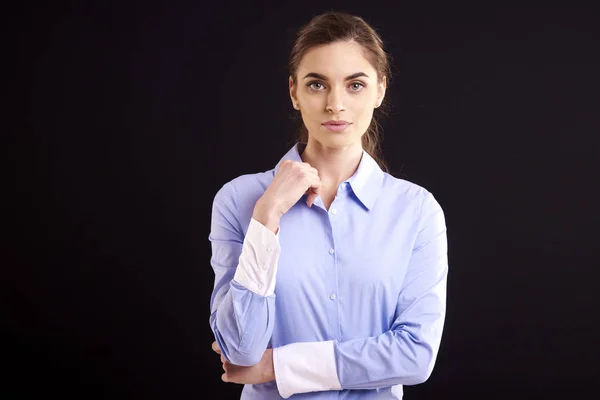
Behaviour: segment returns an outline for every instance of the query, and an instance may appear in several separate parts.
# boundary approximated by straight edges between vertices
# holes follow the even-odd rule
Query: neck
[[[360,141],[356,142],[344,147],[337,148],[324,146],[323,144],[309,138],[308,142],[305,149],[301,155],[302,160],[318,170],[324,189],[329,191],[336,190],[341,183],[351,177],[356,171],[361,161],[363,149]]]

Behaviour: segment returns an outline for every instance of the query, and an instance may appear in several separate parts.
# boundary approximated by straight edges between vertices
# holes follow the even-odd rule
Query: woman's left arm
[[[378,336],[341,342],[336,341],[295,343],[273,349],[273,360],[275,376],[280,395],[285,398],[297,393],[331,390],[354,389],[375,389],[399,384],[413,385],[425,382],[432,372],[440,345],[446,312],[446,292],[448,268],[446,225],[443,210],[430,192],[426,192],[422,207],[419,232],[412,252],[403,287],[399,295],[395,320],[390,330]]]

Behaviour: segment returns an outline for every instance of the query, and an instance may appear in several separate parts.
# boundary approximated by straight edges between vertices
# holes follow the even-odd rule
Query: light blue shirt
[[[426,381],[433,370],[441,340],[445,315],[448,265],[446,227],[442,208],[431,193],[423,187],[383,172],[372,157],[365,151],[354,175],[339,186],[334,200],[327,211],[318,196],[312,208],[306,206],[306,194],[282,217],[277,234],[254,231],[252,242],[247,237],[249,228],[258,224],[252,217],[254,206],[271,182],[281,162],[287,158],[298,162],[305,145],[297,142],[272,170],[239,176],[224,185],[214,197],[210,237],[212,249],[211,264],[215,274],[214,290],[210,300],[210,325],[225,357],[236,365],[255,365],[269,346],[274,349],[276,381],[258,385],[244,385],[241,399],[278,399],[290,397],[297,399],[402,399],[402,385],[414,385]],[[273,291],[261,291],[260,279],[272,279]],[[259,278],[264,273],[271,274],[270,278]]]

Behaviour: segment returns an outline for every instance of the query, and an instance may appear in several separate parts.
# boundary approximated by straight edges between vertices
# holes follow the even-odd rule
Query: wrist
[[[265,359],[266,357],[266,364],[264,372],[265,374],[265,382],[275,381],[275,375],[273,357],[273,349],[271,348],[266,350]]]
[[[265,201],[261,198],[256,204],[253,213],[252,217],[257,221],[275,233],[278,232],[281,215],[276,211],[276,207],[271,203]]]

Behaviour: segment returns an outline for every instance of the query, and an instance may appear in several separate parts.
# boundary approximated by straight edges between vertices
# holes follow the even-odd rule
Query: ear
[[[382,103],[385,96],[387,85],[387,77],[384,76],[380,83],[378,83],[377,92],[377,98],[375,108],[378,108]]]
[[[296,96],[297,87],[298,86],[294,85],[292,76],[290,76],[289,79],[289,92],[293,107],[294,106],[298,104],[297,95]]]

